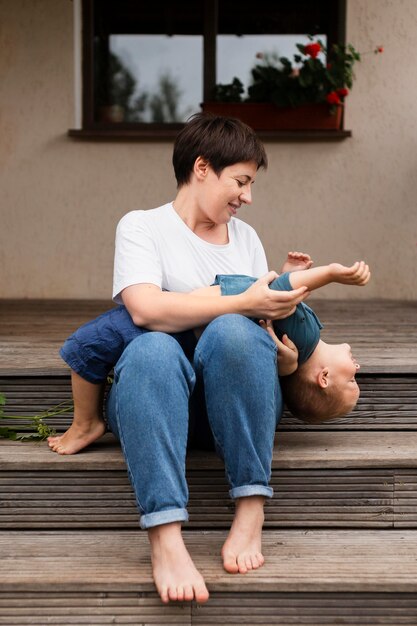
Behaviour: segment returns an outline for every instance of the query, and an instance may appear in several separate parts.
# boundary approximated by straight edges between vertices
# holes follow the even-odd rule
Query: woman
[[[276,369],[276,347],[272,337],[248,317],[277,319],[287,317],[305,296],[305,288],[289,292],[275,292],[268,289],[268,283],[277,276],[274,272],[267,273],[266,257],[259,239],[252,227],[235,218],[241,204],[251,204],[251,188],[258,169],[268,165],[264,148],[251,129],[237,120],[197,114],[187,123],[175,142],[173,160],[178,189],[174,202],[149,211],[134,211],[123,217],[117,228],[113,298],[126,306],[135,324],[145,331],[128,345],[115,367],[115,378],[108,401],[107,415],[110,428],[120,440],[141,515],[141,527],[147,529],[151,547],[154,580],[162,601],[177,600],[207,601],[208,592],[202,576],[195,567],[182,539],[181,524],[188,519],[186,507],[188,498],[185,470],[190,404],[198,402],[198,389],[204,389],[205,405],[199,407],[201,415],[206,410],[216,449],[224,460],[232,498],[236,499],[236,514],[228,537],[222,549],[224,568],[231,573],[243,573],[263,565],[261,542],[264,500],[273,494],[269,485],[274,435],[282,404]],[[190,293],[195,289],[211,284],[218,273],[241,273],[261,277],[245,294],[225,297],[205,297]],[[198,341],[191,329],[205,327]]]

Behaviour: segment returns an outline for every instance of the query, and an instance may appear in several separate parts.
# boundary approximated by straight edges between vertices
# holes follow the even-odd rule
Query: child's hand
[[[369,282],[371,275],[368,265],[363,261],[354,263],[350,268],[337,263],[330,264],[330,270],[334,278],[334,282],[349,285],[364,286]]]
[[[294,343],[289,339],[287,335],[283,335],[282,342],[277,336],[274,331],[272,321],[267,319],[266,323],[264,320],[260,320],[260,325],[271,337],[277,346],[278,350],[277,356],[278,360],[278,372],[280,376],[286,376],[292,374],[298,368],[298,350]]]
[[[308,254],[294,251],[290,251],[284,264],[281,270],[281,273],[308,269],[312,266],[313,262]]]

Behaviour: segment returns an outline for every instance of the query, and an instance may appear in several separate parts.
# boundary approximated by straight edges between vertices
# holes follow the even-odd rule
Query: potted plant
[[[202,104],[203,110],[217,114],[238,117],[257,130],[300,130],[337,129],[341,128],[344,101],[352,86],[354,78],[353,68],[355,63],[361,60],[361,56],[352,45],[334,45],[328,53],[321,41],[311,41],[307,44],[297,44],[298,53],[291,59],[261,53],[257,53],[257,62],[251,71],[252,81],[248,88],[248,95],[244,97],[244,87],[237,77],[228,85],[216,84],[213,93],[213,101]],[[322,51],[326,55],[325,63],[318,57]],[[379,45],[373,52],[378,54],[384,50]]]

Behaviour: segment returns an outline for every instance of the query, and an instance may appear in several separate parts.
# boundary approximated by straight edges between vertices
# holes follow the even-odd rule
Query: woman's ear
[[[205,179],[207,175],[210,166],[208,161],[202,157],[200,156],[195,160],[193,171],[197,179],[197,180],[201,181]]]
[[[318,372],[317,378],[317,382],[320,387],[320,388],[324,389],[328,387],[329,381],[328,377],[329,373],[329,369],[326,367],[322,369]]]

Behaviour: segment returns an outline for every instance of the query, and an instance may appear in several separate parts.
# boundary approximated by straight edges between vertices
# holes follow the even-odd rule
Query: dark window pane
[[[333,32],[335,19],[338,12],[338,0],[263,0],[259,6],[248,0],[240,0],[238,4],[233,0],[219,0],[219,34],[231,34],[239,36],[245,34],[309,34],[328,33]]]
[[[152,2],[151,6],[143,2],[111,2],[107,0],[102,8],[102,2],[96,4],[95,37],[95,120],[105,122],[154,122],[158,123],[183,122],[193,113],[197,111],[202,100],[203,11],[196,11],[193,2],[176,3],[164,1]]]
[[[315,35],[329,45],[344,38],[345,0],[264,0],[261,6],[255,8],[252,0],[171,0],[83,0],[84,60],[83,122],[86,129],[108,123],[158,123],[183,122],[194,112],[199,111],[204,94],[209,98],[215,83],[230,83],[235,75],[247,86],[250,82],[250,71],[256,61],[256,52],[292,57],[295,43],[302,42],[306,34]]]
[[[261,7],[255,9],[253,3],[246,0],[241,0],[238,4],[231,0],[220,0],[217,45],[217,83],[231,83],[234,77],[238,77],[246,88],[251,81],[251,68],[258,62],[256,58],[257,53],[263,53],[272,58],[287,57],[291,59],[297,51],[296,43],[308,43],[308,35],[313,35],[327,45],[328,16],[325,14],[331,3],[337,4],[334,0],[330,2],[294,1],[264,0]]]

